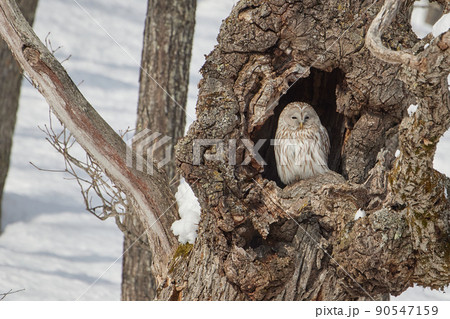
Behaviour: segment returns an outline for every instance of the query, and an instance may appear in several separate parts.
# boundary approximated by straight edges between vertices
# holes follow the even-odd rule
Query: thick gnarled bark
[[[169,294],[180,285],[184,299],[260,299],[305,300],[381,299],[387,293],[398,295],[414,283],[434,288],[444,287],[450,280],[448,266],[448,201],[444,194],[448,179],[431,168],[435,146],[447,127],[449,105],[446,78],[448,71],[448,34],[435,38],[425,50],[411,30],[406,12],[412,1],[398,1],[395,8],[372,1],[248,1],[240,1],[222,26],[215,49],[206,59],[197,107],[198,119],[178,147],[179,166],[187,180],[193,182],[204,212],[198,239],[189,259],[172,276],[177,279],[167,289]],[[333,145],[328,166],[343,176],[328,174],[283,188],[276,173],[271,147],[267,144],[258,149],[268,164],[262,167],[241,141],[250,138],[256,145],[260,139],[273,139],[279,114],[284,106],[291,101],[304,101],[314,106],[329,134]],[[212,145],[202,147],[202,165],[194,165],[192,150],[195,139],[223,139],[225,151],[237,139],[237,166],[228,165],[229,153],[220,154],[223,161],[207,160],[222,148]],[[203,269],[202,276],[213,276],[209,283],[200,291],[190,279],[206,258],[214,261],[215,277],[210,274],[211,269]],[[416,114],[410,119],[405,109],[414,102],[421,104]],[[367,217],[355,221],[354,216],[358,209],[366,210]],[[252,158],[250,165],[240,166],[247,155]],[[217,284],[224,276],[227,281],[217,290]],[[373,53],[364,46],[366,40]],[[401,156],[395,158],[397,148]]]

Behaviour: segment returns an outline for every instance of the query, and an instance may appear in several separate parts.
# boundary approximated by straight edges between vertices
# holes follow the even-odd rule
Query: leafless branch
[[[22,289],[14,291],[12,289],[7,292],[5,293],[0,293],[0,301],[4,300],[6,297],[6,296],[20,292],[24,291],[26,289]]]
[[[47,135],[46,139],[55,150],[63,156],[64,160],[64,169],[43,169],[32,163],[33,166],[42,171],[62,173],[68,174],[70,179],[75,180],[79,186],[87,211],[101,220],[106,220],[107,218],[114,217],[120,229],[123,229],[122,218],[126,214],[127,201],[126,196],[105,174],[97,162],[86,152],[83,160],[73,155],[73,147],[77,144],[74,136],[63,126],[57,133],[54,129],[51,112],[49,110],[49,125],[39,129]],[[128,128],[123,134],[129,132]]]

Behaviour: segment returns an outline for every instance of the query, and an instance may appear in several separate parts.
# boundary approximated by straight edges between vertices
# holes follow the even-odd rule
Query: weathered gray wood
[[[386,0],[380,11],[372,22],[367,33],[366,41],[365,42],[368,49],[378,58],[386,62],[394,64],[401,63],[415,68],[419,68],[420,62],[416,56],[407,53],[403,51],[395,51],[385,48],[382,42],[381,36],[385,33],[398,12],[400,6],[405,4],[406,1],[402,1]]]

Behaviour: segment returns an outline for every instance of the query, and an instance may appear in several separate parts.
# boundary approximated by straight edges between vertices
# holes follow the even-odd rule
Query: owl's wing
[[[319,133],[322,143],[320,144],[324,153],[326,156],[327,159],[330,151],[330,142],[327,130],[326,129],[323,125],[320,125]]]

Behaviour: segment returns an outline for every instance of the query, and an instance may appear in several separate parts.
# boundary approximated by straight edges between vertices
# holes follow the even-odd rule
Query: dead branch
[[[369,50],[378,58],[386,62],[395,64],[399,63],[411,66],[418,69],[420,61],[414,56],[403,51],[394,51],[387,48],[383,45],[381,37],[384,32],[395,17],[401,5],[406,2],[403,0],[400,1],[396,0],[386,0],[383,6],[371,24],[367,33],[365,43]]]
[[[125,194],[104,173],[97,162],[86,152],[84,160],[72,155],[72,147],[77,143],[72,134],[63,126],[61,130],[57,133],[54,128],[51,113],[49,111],[49,126],[40,129],[47,135],[46,139],[55,150],[63,156],[64,160],[64,169],[58,170],[42,169],[31,163],[35,167],[43,171],[56,172],[60,172],[68,174],[70,178],[76,181],[79,186],[87,211],[101,220],[114,217],[120,229],[123,229],[122,219],[126,212],[125,208],[128,204]],[[94,206],[93,201],[102,203]],[[80,176],[83,172],[85,177]]]
[[[166,267],[177,244],[177,240],[170,230],[170,226],[178,216],[176,202],[169,188],[166,175],[154,166],[153,175],[144,174],[148,170],[141,171],[127,165],[126,156],[127,147],[121,138],[99,115],[86,100],[72,81],[64,69],[35,34],[24,18],[15,1],[11,0],[0,0],[0,34],[8,45],[15,58],[47,101],[58,118],[74,136],[78,142],[96,162],[110,179],[123,190],[131,204],[135,207],[139,217],[145,226],[154,258],[152,266],[156,275],[164,277],[167,271]]]

